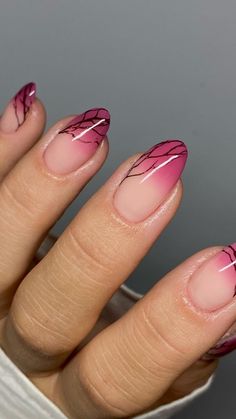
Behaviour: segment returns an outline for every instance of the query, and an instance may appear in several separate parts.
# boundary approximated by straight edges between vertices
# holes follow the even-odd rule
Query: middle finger
[[[18,289],[13,302],[7,324],[4,344],[8,352],[22,368],[30,371],[51,369],[61,364],[93,327],[103,307],[114,292],[133,270],[148,250],[154,241],[173,216],[180,202],[182,190],[180,182],[174,187],[184,167],[187,155],[186,147],[180,140],[172,140],[158,144],[139,157],[129,159],[100,190],[89,200],[43,260],[27,276]],[[13,349],[17,346],[18,359]]]

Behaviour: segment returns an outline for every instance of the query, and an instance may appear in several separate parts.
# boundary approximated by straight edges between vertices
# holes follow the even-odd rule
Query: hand
[[[180,203],[182,192],[180,177],[187,157],[186,146],[180,140],[171,140],[158,144],[145,153],[133,156],[121,165],[97,193],[86,203],[43,259],[35,265],[34,258],[40,244],[48,231],[65,209],[102,165],[108,152],[107,131],[109,127],[109,113],[104,109],[91,110],[77,117],[67,117],[57,123],[41,138],[46,118],[43,106],[35,96],[35,84],[30,84],[23,88],[8,105],[0,121],[0,177],[0,245],[1,249],[0,268],[1,275],[0,292],[1,346],[6,353],[41,391],[57,405],[70,418],[110,418],[127,417],[181,397],[204,383],[216,368],[216,361],[199,361],[203,354],[214,345],[236,319],[236,309],[234,298],[236,277],[234,268],[236,247],[206,249],[194,255],[168,274],[122,317],[102,330],[92,333],[97,328],[100,314],[112,296],[138,264],[174,215]],[[182,238],[176,237],[176,247]]]

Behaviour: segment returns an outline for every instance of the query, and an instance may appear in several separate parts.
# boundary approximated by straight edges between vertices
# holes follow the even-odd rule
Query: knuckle
[[[125,417],[131,413],[137,410],[136,404],[129,392],[116,383],[111,370],[109,366],[103,365],[104,368],[94,365],[93,373],[92,377],[90,377],[91,373],[87,372],[86,374],[82,373],[79,380],[83,390],[92,404],[104,414],[109,417]]]
[[[72,225],[68,229],[69,246],[67,245],[71,250],[70,251],[78,264],[78,258],[81,258],[86,266],[89,267],[90,272],[96,272],[96,277],[99,278],[102,273],[103,278],[112,275],[112,270],[107,259],[102,252],[98,250],[99,246],[99,242],[96,240],[92,240],[86,232],[83,232]]]
[[[168,369],[172,370],[173,365],[176,365],[176,362],[181,362],[185,360],[185,349],[183,339],[174,331],[165,328],[165,324],[170,324],[170,321],[166,322],[164,317],[169,314],[165,314],[163,309],[163,311],[161,319],[155,312],[155,308],[153,308],[152,304],[147,304],[141,308],[141,321],[136,323],[139,328],[139,333],[141,333],[144,343],[149,344],[150,353],[155,355],[158,351],[158,363],[162,365],[162,368]]]
[[[12,305],[10,318],[14,334],[21,341],[22,345],[35,353],[50,356],[62,353],[67,350],[71,343],[68,337],[60,331],[61,322],[56,311],[52,311],[51,305],[45,306],[44,302],[38,294],[36,298],[35,293],[28,292],[25,288],[23,299],[18,296]]]
[[[102,391],[101,387],[96,384],[96,381],[92,381],[88,379],[87,378],[86,388],[86,392],[93,405],[97,406],[98,408],[104,412],[108,412],[111,416],[112,417],[116,417],[125,416],[126,412],[125,410],[121,408],[118,402],[114,401],[111,393],[111,386],[107,387],[107,384],[105,388],[103,385],[103,389]]]

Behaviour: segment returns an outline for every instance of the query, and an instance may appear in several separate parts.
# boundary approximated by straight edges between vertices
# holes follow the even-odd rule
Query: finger
[[[29,83],[22,87],[19,91],[12,99],[6,107],[1,117],[0,122],[0,180],[7,174],[14,165],[29,149],[40,137],[44,129],[46,116],[44,108],[40,101],[36,97],[36,83]]]
[[[59,122],[53,127],[48,132],[17,164],[4,180],[0,188],[0,245],[1,249],[0,272],[1,276],[0,291],[0,315],[4,315],[9,306],[15,289],[27,270],[37,248],[48,230],[78,193],[101,166],[105,159],[108,151],[108,144],[105,136],[109,125],[109,116],[108,111],[101,109],[89,111],[75,118],[69,117]]]
[[[142,156],[130,159],[120,167],[100,191],[92,197],[75,218],[47,255],[24,280],[16,294],[11,309],[8,325],[7,350],[22,347],[20,359],[15,360],[22,368],[35,371],[54,368],[62,363],[93,327],[102,309],[114,292],[133,270],[174,215],[180,202],[182,191],[181,182],[174,186],[184,166],[186,158],[186,149],[182,142],[173,140],[154,147]],[[134,195],[130,202],[130,214],[135,215],[135,222],[126,219],[128,207],[121,204],[129,198],[126,188]],[[176,157],[170,165],[163,163],[169,161],[172,148]],[[141,208],[135,212],[133,208]]]
[[[235,320],[236,316],[236,301],[234,297],[236,280],[234,265],[236,261],[236,245],[224,249],[214,248],[205,250],[193,256],[171,272],[161,281],[121,319],[104,330],[85,346],[82,350],[66,367],[62,375],[61,384],[65,395],[70,401],[71,410],[70,415],[78,409],[77,394],[82,394],[83,404],[80,399],[80,412],[84,412],[83,402],[86,409],[90,405],[91,415],[87,418],[114,417],[129,416],[146,409],[165,394],[179,376],[205,353],[209,348],[215,344]],[[70,389],[66,387],[70,381]]]

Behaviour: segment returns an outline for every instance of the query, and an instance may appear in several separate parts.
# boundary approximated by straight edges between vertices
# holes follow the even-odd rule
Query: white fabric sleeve
[[[65,415],[48,399],[34,386],[31,382],[13,363],[0,348],[0,419],[47,419],[51,418],[56,419],[67,419]],[[107,325],[115,321],[130,308],[136,301],[142,297],[141,295],[136,293],[125,286],[122,286],[110,301],[104,310],[99,325],[93,332],[90,337],[96,334]],[[209,389],[213,379],[213,375],[204,386],[194,391],[183,398],[171,403],[160,407],[147,413],[133,417],[139,419],[167,419],[190,403],[194,399]]]

